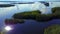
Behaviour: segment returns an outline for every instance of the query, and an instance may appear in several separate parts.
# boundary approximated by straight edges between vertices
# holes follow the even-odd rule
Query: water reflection
[[[56,24],[60,24],[60,19],[54,19],[48,22],[38,22],[34,20],[25,20],[25,23],[24,24],[20,24],[10,25],[14,27],[15,28],[11,31],[7,33],[10,34],[18,34],[16,33],[21,34],[44,34],[44,28],[45,28],[51,25]]]
[[[0,29],[1,29],[1,27],[3,27],[4,26],[4,21],[6,18],[12,18],[12,15],[19,12],[24,12],[24,11],[31,11],[31,10],[36,10],[39,9],[40,10],[43,11],[43,13],[51,13],[51,11],[49,9],[51,9],[51,8],[47,7],[48,10],[47,12],[44,12],[46,10],[46,7],[40,3],[38,3],[38,4],[36,3],[36,4],[17,4],[16,6],[13,7],[0,8]],[[36,31],[40,31],[40,29],[42,29],[44,27],[52,24],[60,24],[59,22],[60,22],[60,19],[54,20],[48,22],[40,22],[40,23],[33,20],[26,20],[26,22],[24,24],[17,24],[12,26],[14,26],[14,28],[16,28],[16,29],[14,29],[15,31],[14,31],[14,34],[17,34],[17,33],[15,33],[17,31],[19,30],[19,33],[22,33],[22,31],[25,32],[22,34],[27,33],[28,29],[29,31],[32,31],[32,30],[36,32]],[[43,7],[43,8],[40,7]],[[12,34],[12,31],[11,34]],[[35,31],[35,30],[37,30]],[[18,7],[18,8],[17,7]],[[44,8],[44,9],[43,8]]]

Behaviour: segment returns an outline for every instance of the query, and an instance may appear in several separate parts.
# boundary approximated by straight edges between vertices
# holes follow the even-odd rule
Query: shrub
[[[60,25],[58,24],[54,25],[52,25],[47,28],[44,30],[44,34],[60,34]]]
[[[52,14],[53,12],[52,16],[53,14],[53,18],[60,18],[60,7],[55,7],[53,8],[52,9]]]
[[[59,12],[60,12],[60,7],[56,7],[52,8],[52,13]]]

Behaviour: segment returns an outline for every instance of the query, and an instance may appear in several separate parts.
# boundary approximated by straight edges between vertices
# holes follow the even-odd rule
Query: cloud
[[[35,4],[22,4],[18,5],[19,7],[20,12],[23,11],[21,12],[26,11],[30,11],[35,10],[39,10],[43,13],[47,13],[45,12],[46,10],[46,6],[44,4],[37,2],[33,3]]]

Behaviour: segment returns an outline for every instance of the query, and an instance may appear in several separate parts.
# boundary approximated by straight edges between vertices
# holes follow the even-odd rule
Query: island
[[[0,4],[0,7],[7,7],[16,6],[14,4]]]
[[[39,22],[45,22],[49,21],[53,19],[60,19],[60,7],[55,7],[53,8],[52,9],[52,14],[41,14],[41,11],[39,10],[27,11],[16,13],[11,17],[14,19],[11,19],[5,20],[5,23],[9,21],[9,22],[12,21],[14,23],[24,23],[24,20],[30,19],[35,20]],[[16,19],[17,19],[17,20],[16,21]],[[23,20],[22,21],[22,19],[23,19]]]
[[[7,25],[18,24],[23,24],[25,22],[24,19],[5,19],[5,24]]]
[[[17,13],[13,15],[13,18],[16,19],[30,19],[38,21],[47,21],[51,20],[52,16],[51,14],[46,14],[48,15],[42,14],[41,15],[41,11],[37,10],[33,10],[35,11],[26,11],[21,13]]]

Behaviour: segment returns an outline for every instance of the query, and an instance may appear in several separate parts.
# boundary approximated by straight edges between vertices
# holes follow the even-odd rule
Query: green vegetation
[[[40,15],[42,13],[38,10],[34,10],[36,11],[30,11],[19,13],[14,14],[13,17],[13,18],[18,19],[35,19],[37,15]]]
[[[56,7],[52,8],[52,13],[59,12],[60,12],[60,7]]]
[[[56,7],[52,8],[53,17],[56,18],[60,18],[60,7]]]
[[[45,15],[47,14],[45,14],[40,15],[38,16],[37,14],[36,19],[38,21],[42,21],[43,22],[47,21],[52,20],[52,15],[50,14]]]
[[[24,23],[24,20],[21,19],[32,19],[38,21],[42,22],[41,21],[43,22],[51,20],[56,18],[60,18],[60,7],[55,7],[53,8],[52,9],[52,14],[41,14],[41,11],[38,10],[28,11],[17,13],[16,13],[12,16],[14,20],[11,20],[15,22],[14,23],[20,22],[18,23]],[[9,21],[11,21],[10,19]]]
[[[14,14],[13,17],[15,19],[33,19],[37,21],[47,21],[51,20],[52,15],[50,14],[45,15],[44,13],[43,16],[39,10],[33,10],[35,11],[30,11],[19,13]]]
[[[60,34],[60,25],[56,24],[57,25],[52,25],[47,28],[44,30],[44,34]]]

